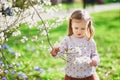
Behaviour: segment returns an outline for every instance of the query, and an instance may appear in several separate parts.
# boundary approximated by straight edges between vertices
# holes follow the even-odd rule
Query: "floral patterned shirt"
[[[92,75],[92,73],[93,75],[95,71],[95,67],[90,65],[91,60],[95,60],[97,63],[98,66],[99,62],[99,57],[96,49],[96,45],[94,40],[93,39],[87,40],[87,38],[83,37],[85,38],[78,38],[73,35],[71,36],[66,36],[63,40],[60,45],[60,50],[57,54],[56,57],[58,57],[62,55],[64,53],[66,53],[67,57],[66,55],[66,66],[65,71],[67,75],[75,78],[84,78]]]

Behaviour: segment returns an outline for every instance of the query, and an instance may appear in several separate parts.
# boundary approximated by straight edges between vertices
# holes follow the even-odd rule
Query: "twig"
[[[31,5],[34,9],[38,16],[42,22],[45,28],[44,30],[46,31],[46,36],[49,44],[52,49],[53,49],[53,47],[50,41],[48,34],[47,28],[43,20],[37,10],[33,5],[31,1],[29,0],[29,1]]]
[[[45,28],[44,30],[45,30],[47,34],[46,34],[48,42],[51,48],[53,49],[53,47],[50,41],[48,34],[47,28],[43,20],[37,10],[33,5],[31,1],[29,0],[29,1],[31,5],[34,9],[38,16],[42,22]],[[68,61],[63,57],[61,56],[60,58],[65,61]]]

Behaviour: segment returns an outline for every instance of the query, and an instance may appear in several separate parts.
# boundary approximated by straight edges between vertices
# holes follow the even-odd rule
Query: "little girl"
[[[62,55],[64,53],[66,53],[66,65],[65,72],[66,74],[64,80],[97,80],[99,79],[96,74],[96,70],[95,68],[99,63],[99,57],[96,49],[96,45],[94,40],[93,37],[94,33],[94,29],[92,23],[92,21],[89,15],[86,11],[82,10],[77,10],[72,13],[72,14],[69,21],[68,32],[68,36],[65,37],[62,41],[60,45],[60,47],[54,47],[51,52],[50,52],[53,57],[58,57]]]

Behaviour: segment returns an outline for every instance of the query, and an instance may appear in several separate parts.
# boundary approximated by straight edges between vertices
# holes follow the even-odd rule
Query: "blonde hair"
[[[72,19],[83,20],[88,21],[89,20],[88,26],[87,29],[87,36],[89,41],[94,35],[94,28],[92,23],[91,18],[87,12],[83,10],[77,10],[73,12],[69,20],[68,31],[68,36],[71,36],[73,34],[72,27]]]

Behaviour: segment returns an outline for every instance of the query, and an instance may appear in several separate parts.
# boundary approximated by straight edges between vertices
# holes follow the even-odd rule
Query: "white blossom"
[[[48,34],[45,29],[44,31],[43,29],[43,33],[42,31],[41,35],[46,36]]]
[[[90,64],[91,60],[90,57],[84,56],[80,56],[82,57],[76,58],[73,62],[73,64],[82,64],[80,65],[86,64]]]
[[[2,31],[0,34],[0,43],[4,41],[5,40],[4,33]]]
[[[4,32],[1,32],[0,35],[0,37],[3,37],[4,36]]]
[[[17,36],[21,34],[20,30],[17,31],[12,33],[12,36]]]
[[[44,4],[47,5],[51,5],[51,4],[50,0],[43,0]]]
[[[31,40],[32,41],[36,41],[38,38],[38,36],[33,36]]]
[[[24,43],[29,40],[28,39],[26,36],[25,36],[24,35],[20,41],[23,43]]]
[[[17,52],[16,54],[15,52],[15,58],[18,59],[21,55],[21,54]]]

